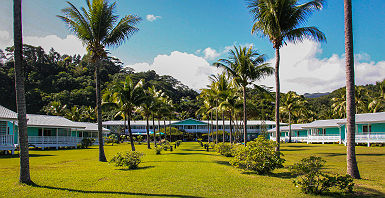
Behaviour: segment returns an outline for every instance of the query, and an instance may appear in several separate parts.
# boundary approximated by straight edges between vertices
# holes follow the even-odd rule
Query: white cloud
[[[53,48],[58,52],[62,54],[66,54],[71,55],[77,54],[84,55],[86,52],[86,48],[82,43],[76,36],[72,35],[68,35],[64,38],[61,38],[55,35],[49,35],[41,37],[35,36],[24,36],[23,39],[23,43],[35,46],[40,46],[47,52],[52,48]],[[13,38],[10,37],[8,32],[6,31],[0,31],[0,49],[4,49],[7,47],[13,46]]]
[[[177,51],[173,51],[170,55],[159,55],[155,57],[152,64],[146,63],[138,63],[131,65],[127,65],[127,67],[134,68],[136,72],[152,70],[156,71],[159,75],[168,75],[172,76],[186,85],[193,89],[198,90],[206,87],[209,83],[208,76],[218,73],[218,69],[212,66],[203,58],[195,55]]]
[[[216,51],[216,50],[209,47],[203,50],[204,58],[208,60],[213,60],[220,56],[221,54]]]
[[[146,15],[146,19],[151,22],[155,21],[156,20],[161,18],[161,16],[156,16],[152,14],[148,14],[150,15]]]
[[[292,90],[302,94],[304,93],[325,92],[329,92],[341,87],[345,86],[345,62],[344,55],[340,55],[334,54],[330,57],[321,59],[317,56],[322,53],[322,50],[320,44],[310,41],[304,41],[304,42],[296,45],[290,44],[281,48],[280,76],[281,88],[282,93]],[[384,79],[385,75],[385,61],[376,62],[370,61],[369,55],[365,54],[357,54],[355,61],[355,76],[356,84],[359,85],[373,83]],[[256,83],[275,87],[274,75]],[[274,66],[276,60],[274,59],[268,61]]]

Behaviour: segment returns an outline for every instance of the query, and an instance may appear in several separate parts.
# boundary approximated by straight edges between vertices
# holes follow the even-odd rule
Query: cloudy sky
[[[138,71],[154,70],[160,74],[172,75],[183,83],[197,90],[205,87],[208,82],[208,76],[220,71],[210,65],[219,58],[226,58],[228,50],[235,45],[252,46],[261,53],[266,54],[268,62],[274,63],[274,52],[272,46],[267,39],[258,35],[251,35],[250,30],[252,25],[252,21],[247,9],[245,1],[219,0],[197,0],[193,1],[167,0],[146,0],[142,1],[134,0],[121,0],[116,3],[119,15],[134,14],[140,16],[143,20],[139,25],[140,31],[118,48],[109,49],[112,55],[121,59],[127,67],[131,67]],[[281,49],[281,88],[283,92],[293,90],[302,93],[327,92],[343,86],[345,82],[344,61],[343,0],[328,0],[325,8],[309,18],[308,26],[316,26],[327,35],[327,43],[316,43],[308,41],[294,45],[290,43]],[[381,0],[353,0],[353,21],[355,49],[356,84],[368,84],[385,79],[385,56],[383,48],[385,44],[385,2]],[[57,51],[63,54],[84,54],[86,50],[82,44],[66,27],[62,21],[55,17],[66,5],[65,1],[39,0],[23,0],[23,22],[24,42],[36,46],[41,46],[47,51],[52,47]],[[12,1],[2,1],[0,8],[0,50],[12,45]],[[274,87],[274,80],[272,76],[255,83]],[[84,6],[84,0],[70,0],[77,6]]]

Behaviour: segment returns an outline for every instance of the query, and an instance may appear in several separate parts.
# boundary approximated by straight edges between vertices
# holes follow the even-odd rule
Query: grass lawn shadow
[[[42,157],[51,156],[55,156],[57,155],[43,154],[29,154],[29,157]],[[19,158],[19,154],[15,154],[11,155],[0,155],[0,159],[3,158]]]
[[[132,171],[146,169],[153,168],[156,166],[142,166],[144,167],[139,167],[135,169],[132,169],[122,168],[116,170],[125,171]]]
[[[166,154],[177,155],[211,155],[213,154],[205,153],[195,153],[191,152],[189,153],[184,153],[174,152],[172,153],[168,153]]]
[[[98,191],[84,190],[65,188],[41,185],[35,184],[30,185],[33,187],[49,189],[54,190],[60,190],[65,191],[82,193],[91,194],[105,194],[114,195],[112,194],[121,195],[125,195],[144,196],[163,197],[180,197],[195,198],[199,198],[201,197],[185,195],[169,194],[165,194],[145,193],[129,192],[109,191]]]
[[[230,166],[232,165],[228,162],[230,161],[214,161],[215,163],[228,166]]]
[[[345,153],[318,153],[316,154],[325,155],[329,157],[344,156],[347,154]],[[385,153],[364,153],[362,154],[356,153],[357,156],[385,156]]]

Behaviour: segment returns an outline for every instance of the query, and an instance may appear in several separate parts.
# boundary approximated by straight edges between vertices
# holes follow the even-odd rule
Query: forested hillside
[[[88,56],[73,55],[75,56],[62,55],[52,49],[47,53],[40,47],[25,45],[24,51],[27,109],[28,113],[41,114],[63,115],[70,119],[80,121],[95,121],[95,97],[94,70],[92,66],[88,64]],[[129,68],[123,68],[119,58],[108,58],[103,64],[101,71],[101,77],[102,91],[114,82],[123,81],[128,74],[136,85],[139,80],[144,79],[143,88],[153,87],[160,90],[172,100],[173,106],[173,119],[182,119],[193,117],[200,119],[206,119],[206,115],[196,115],[197,110],[204,104],[202,100],[197,99],[198,93],[171,76],[165,75],[161,76],[154,71],[136,72]],[[282,122],[288,122],[288,111],[285,106],[295,103],[295,107],[291,115],[292,123],[310,122],[317,119],[343,118],[345,110],[345,88],[340,88],[324,96],[308,98],[292,92],[282,94],[281,103]],[[248,100],[247,107],[248,119],[274,120],[274,94],[271,88],[255,86],[247,89],[247,96]],[[0,104],[15,111],[14,71],[13,54],[13,48],[7,48],[5,52],[0,50]],[[374,85],[356,86],[356,104],[358,113],[378,112],[385,110],[385,82],[378,82]],[[103,119],[121,119],[121,117],[115,117],[116,109],[105,109],[103,113]],[[241,105],[235,104],[234,119],[241,120],[242,110]],[[133,119],[142,119],[141,114],[137,113]]]

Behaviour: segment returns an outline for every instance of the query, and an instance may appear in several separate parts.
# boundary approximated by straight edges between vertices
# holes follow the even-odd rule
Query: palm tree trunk
[[[247,139],[247,119],[246,104],[246,86],[243,86],[243,122],[244,128],[243,126],[244,136],[244,144],[246,147]]]
[[[156,138],[156,134],[155,127],[156,129],[155,122],[154,115],[152,115],[152,122],[153,128],[154,138],[154,142],[155,148],[157,145]]]
[[[211,133],[211,138],[213,141],[214,142],[213,128],[213,116],[211,111],[210,113],[210,117],[211,123],[210,127]]]
[[[218,109],[216,109],[216,137],[215,144],[219,143],[218,142]]]
[[[232,122],[231,124],[232,120],[232,112],[230,109],[230,114],[229,115],[230,119],[229,119],[230,133],[230,139],[229,137],[230,141],[230,144],[232,144]]]
[[[276,90],[275,110],[276,128],[276,140],[277,144],[276,151],[279,151],[280,149],[280,122],[279,109],[280,103],[279,105],[280,99],[280,90],[279,71],[279,67],[280,59],[279,46],[278,46],[274,49],[276,49],[276,59],[275,72]]]
[[[210,123],[209,116],[207,116],[207,120],[208,124],[207,125],[208,129],[208,133],[207,137],[208,139],[208,143],[210,143]]]
[[[163,122],[164,120],[164,126],[163,129],[164,127],[164,131],[165,141],[167,139],[166,126],[166,119],[164,118]]]
[[[345,32],[345,42],[346,64],[346,111],[347,121],[346,125],[347,131],[347,138],[346,136],[347,144],[347,173],[354,178],[360,178],[360,176],[357,164],[355,150],[355,93],[354,70],[354,65],[353,42],[352,17],[352,5],[351,0],[344,0]]]
[[[160,137],[160,142],[162,138],[161,136],[160,127],[161,129],[160,124],[160,118],[158,118],[158,130]]]
[[[22,39],[22,31],[21,4],[22,4],[21,0],[14,0],[14,55],[15,81],[16,97],[16,101],[18,117],[19,146],[20,148],[20,169],[19,182],[26,184],[31,184],[33,183],[30,177],[29,161],[28,138],[27,128],[26,109],[25,91],[24,84],[24,73],[22,65],[22,46],[23,48]]]
[[[170,138],[170,142],[172,142],[172,135],[171,131],[172,131],[171,123],[171,119],[170,117],[169,124],[169,130]]]
[[[101,95],[100,78],[99,73],[101,61],[99,58],[96,62],[95,67],[95,71],[96,91],[96,100],[97,114],[98,130],[99,150],[99,161],[103,162],[107,162],[104,151],[104,145],[102,134],[102,119],[101,100]]]
[[[130,124],[131,119],[131,115],[130,115],[127,116],[128,122],[128,128],[130,139],[132,150],[133,151],[135,151],[135,147],[133,139],[133,137],[131,129],[131,122]],[[131,109],[129,113],[130,114],[131,114]]]
[[[147,145],[148,149],[151,149],[150,145],[150,141],[149,128],[149,119],[147,115],[146,118],[146,125],[147,139]]]
[[[223,131],[223,138],[222,142],[225,143],[225,119],[224,110],[222,113],[222,119],[223,125],[222,123],[223,127],[222,125]]]
[[[291,132],[292,134],[291,127],[291,114],[289,111],[289,141],[287,142],[291,143]]]

